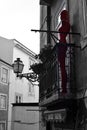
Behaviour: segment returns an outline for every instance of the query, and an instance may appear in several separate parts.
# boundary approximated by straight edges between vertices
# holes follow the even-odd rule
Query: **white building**
[[[13,104],[13,105],[12,114],[13,112],[12,117],[12,130],[39,130],[39,104],[37,103],[16,103],[18,104]]]
[[[8,100],[8,121],[6,123],[7,127],[8,125],[8,130],[11,130],[12,116],[12,104],[15,103],[29,103],[33,102],[34,103],[38,103],[39,99],[39,90],[38,86],[32,85],[27,79],[23,78],[24,79],[17,78],[13,71],[13,70],[10,66],[9,75],[8,84],[9,92],[9,96],[6,98],[8,98],[7,102]],[[37,55],[18,41],[15,39],[8,39],[1,37],[0,38],[0,59],[4,61],[11,66],[15,59],[16,61],[16,58],[20,58],[23,62],[24,66],[23,73],[28,73],[29,71],[30,65],[38,61],[35,59],[35,55]],[[6,74],[5,75],[7,79],[8,77],[8,75]]]
[[[16,76],[13,71],[14,70],[11,70],[10,75],[10,79],[9,94],[9,108],[8,123],[8,130],[12,129],[11,128],[11,124],[12,110],[12,103],[25,103],[36,102],[36,104],[39,100],[39,90],[38,86],[36,86],[32,84],[27,79],[23,78],[21,79],[16,77]],[[36,62],[37,62],[35,58],[35,55],[37,55],[22,44],[16,40],[14,39],[12,40],[14,44],[13,51],[13,62],[18,58],[20,58],[23,62],[24,66],[23,73],[28,73],[29,71],[30,65]]]

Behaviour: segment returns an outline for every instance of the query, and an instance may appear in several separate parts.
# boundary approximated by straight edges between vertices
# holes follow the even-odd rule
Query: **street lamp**
[[[19,59],[21,58],[17,58],[12,65],[14,73],[15,73],[17,77],[22,78],[24,77],[31,82],[35,82],[39,79],[38,78],[37,74],[33,72],[29,73],[22,73],[24,66],[23,62]]]
[[[15,74],[16,72],[17,76],[17,78],[19,74],[22,73],[24,66],[23,62],[19,59],[21,58],[17,58],[14,62],[12,66],[13,66],[13,70]]]

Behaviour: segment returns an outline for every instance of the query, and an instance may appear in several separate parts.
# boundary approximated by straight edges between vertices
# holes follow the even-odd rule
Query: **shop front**
[[[75,125],[74,121],[74,117],[72,116],[74,116],[71,110],[65,108],[63,109],[49,111],[45,111],[44,114],[45,119],[46,123],[46,130],[67,130],[65,129],[70,130],[74,129],[74,123]]]

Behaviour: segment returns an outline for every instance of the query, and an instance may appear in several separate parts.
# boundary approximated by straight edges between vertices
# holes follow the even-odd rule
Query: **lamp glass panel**
[[[23,64],[19,64],[19,71],[18,69],[19,73],[22,73],[24,65]]]
[[[19,70],[17,69],[19,68],[18,65],[19,64],[14,64],[13,69],[14,69],[14,73],[18,73]]]

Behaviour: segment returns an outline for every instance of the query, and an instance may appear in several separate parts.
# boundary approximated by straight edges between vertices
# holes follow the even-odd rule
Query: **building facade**
[[[21,58],[19,59],[23,60],[24,68],[23,73],[27,73],[32,71],[28,69],[30,68],[30,67],[33,63],[38,62],[35,58],[35,56],[36,54],[22,44],[18,41],[15,39],[8,39],[1,37],[0,38],[0,129],[3,130],[11,130],[12,120],[12,103],[27,103],[32,102],[37,103],[39,100],[39,90],[38,86],[35,85],[30,82],[25,78],[19,79],[21,78],[17,78],[13,71],[12,65],[14,61],[17,58]]]
[[[25,130],[39,130],[39,104],[37,103],[21,103],[17,104],[19,103],[15,104],[17,103],[13,104],[12,114],[13,112],[12,118],[12,122],[13,126],[12,124],[12,130],[20,130],[18,129]]]
[[[10,74],[9,76],[10,72],[11,66],[10,64],[6,62],[1,59],[0,60],[0,129],[3,130],[7,130],[8,122],[8,110],[9,106],[8,108],[9,104],[9,78]]]
[[[40,114],[41,121],[40,126],[41,130],[50,130],[71,129],[87,129],[87,122],[86,124],[87,116],[87,98],[86,100],[87,92],[87,79],[86,81],[87,75],[87,25],[86,27],[87,19],[87,1],[85,0],[52,0],[54,1],[48,0],[40,0],[40,31],[40,44],[41,50],[39,56],[42,62],[41,66],[44,70],[39,73],[40,82],[39,87],[40,85],[40,100],[39,98],[40,104],[41,110],[42,110]],[[60,15],[63,10],[67,10],[69,13],[70,27],[70,31],[68,32],[67,41],[67,49],[65,61],[65,65],[67,74],[67,92],[64,96],[62,93],[61,82],[62,84],[60,65],[58,61],[58,55],[57,51],[60,44],[58,37],[58,33],[59,34],[64,32],[58,32],[58,28],[60,27],[61,23]]]
[[[11,129],[12,121],[11,123],[12,117],[12,107],[13,109],[12,103],[23,103],[36,102],[36,104],[39,100],[39,90],[38,86],[35,85],[29,81],[25,78],[23,78],[21,79],[16,77],[16,73],[15,75],[12,69],[10,73],[10,82],[9,97],[9,118],[8,116],[9,123],[8,128],[9,130]],[[38,61],[35,58],[35,56],[36,54],[30,50],[18,41],[15,39],[12,40],[12,41],[14,45],[13,52],[13,58],[12,63],[18,58],[20,58],[23,62],[24,66],[23,73],[27,73],[32,71],[31,70],[29,71],[30,66],[36,62]]]
[[[11,48],[13,48],[13,44],[11,44],[11,43],[8,39],[1,37],[0,38],[0,129],[3,130],[7,130],[8,126],[8,119],[9,103],[9,93],[10,77],[10,71],[12,68],[11,64],[12,62],[12,53],[13,49]]]

